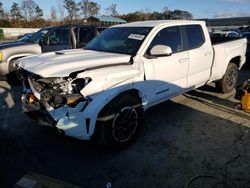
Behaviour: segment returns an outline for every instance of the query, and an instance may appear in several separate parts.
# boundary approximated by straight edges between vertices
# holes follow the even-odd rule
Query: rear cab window
[[[184,41],[184,50],[189,50],[201,47],[205,42],[205,37],[201,25],[184,25],[186,26],[181,26],[183,27]]]

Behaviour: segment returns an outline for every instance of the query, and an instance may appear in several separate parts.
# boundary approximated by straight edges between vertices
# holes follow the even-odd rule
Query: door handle
[[[189,61],[189,58],[182,58],[184,59],[179,59],[179,63],[183,63]]]
[[[212,55],[212,52],[207,52],[206,51],[205,56],[209,56]]]

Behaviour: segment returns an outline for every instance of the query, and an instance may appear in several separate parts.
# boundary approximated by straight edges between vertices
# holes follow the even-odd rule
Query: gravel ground
[[[115,152],[102,149],[92,142],[79,141],[61,136],[51,128],[38,126],[23,114],[21,110],[20,99],[21,86],[15,85],[11,86],[6,82],[0,80],[0,187],[11,187],[23,176],[29,172],[34,172],[73,183],[82,187],[95,188],[104,188],[107,182],[111,182],[115,188],[122,187],[136,188],[157,187],[179,188],[184,187],[192,178],[199,176],[192,182],[190,187],[225,187],[227,181],[227,187],[236,187],[241,188],[250,187],[250,113],[234,109],[236,102],[232,97],[234,93],[227,95],[218,94],[212,85],[201,88],[150,109],[146,114],[142,131],[136,143],[125,151]],[[250,77],[250,70],[245,70],[240,73],[241,82]],[[218,181],[215,177],[224,181],[224,185]],[[201,176],[210,175],[214,177]]]

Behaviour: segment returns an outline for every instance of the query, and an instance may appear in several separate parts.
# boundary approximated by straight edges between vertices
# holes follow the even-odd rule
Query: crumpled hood
[[[23,58],[17,62],[18,66],[28,71],[41,76],[42,77],[68,77],[71,73],[91,68],[105,67],[107,65],[114,65],[124,63],[129,63],[131,56],[127,55],[111,53],[101,52],[89,50],[77,49],[75,50],[66,50],[38,55],[32,56],[25,58]]]

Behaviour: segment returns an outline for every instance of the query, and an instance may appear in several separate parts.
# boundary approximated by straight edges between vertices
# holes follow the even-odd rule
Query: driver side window
[[[157,34],[151,43],[149,47],[149,49],[151,49],[155,46],[158,45],[162,45],[169,46],[172,50],[173,53],[181,52],[183,50],[181,36],[181,31],[179,26],[173,26],[175,27],[170,27],[163,29],[158,33]]]
[[[70,44],[70,29],[68,28],[59,28],[55,30],[49,35],[48,39],[49,37],[49,45],[65,45]]]

